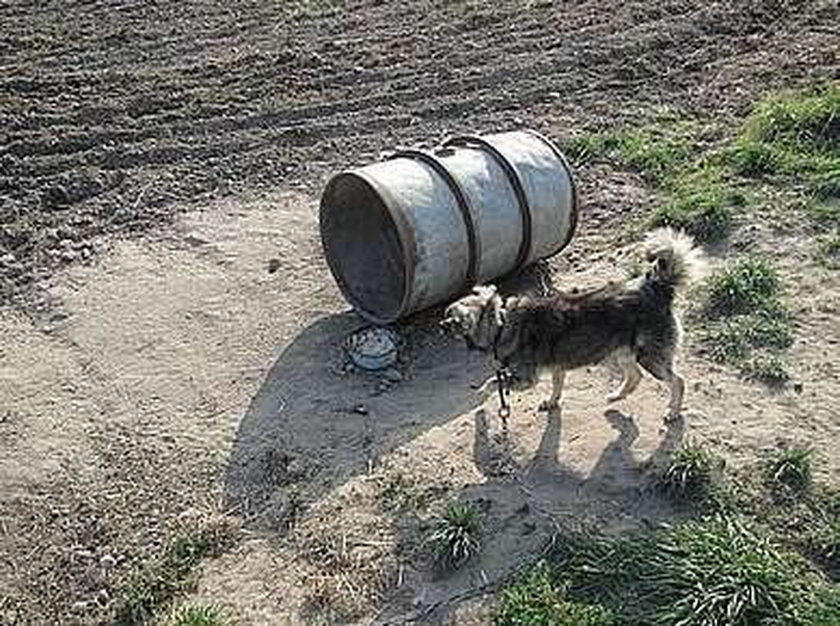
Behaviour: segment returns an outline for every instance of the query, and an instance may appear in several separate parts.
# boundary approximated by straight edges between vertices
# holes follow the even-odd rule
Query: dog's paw
[[[558,409],[560,405],[561,400],[557,400],[547,399],[540,403],[538,407],[538,411],[544,411],[549,412]]]
[[[668,413],[667,413],[663,419],[664,424],[668,425],[673,424],[678,422],[683,418],[681,409],[669,409]]]

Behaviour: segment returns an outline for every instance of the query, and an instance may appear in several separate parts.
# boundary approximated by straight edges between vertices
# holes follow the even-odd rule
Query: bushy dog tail
[[[647,258],[653,265],[650,275],[655,281],[675,289],[683,286],[702,277],[706,269],[706,265],[702,251],[694,243],[693,238],[682,231],[678,232],[670,228],[660,228],[648,234],[644,242],[644,247]]]

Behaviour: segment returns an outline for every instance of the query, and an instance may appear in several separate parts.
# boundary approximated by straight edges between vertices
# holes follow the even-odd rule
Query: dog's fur
[[[527,384],[535,383],[541,369],[552,369],[553,393],[540,407],[547,410],[559,405],[566,371],[601,362],[609,357],[615,357],[623,372],[623,380],[619,388],[607,398],[611,401],[622,399],[634,390],[642,377],[641,368],[670,386],[669,418],[677,416],[681,410],[685,384],[683,378],[675,372],[674,362],[680,339],[680,325],[672,307],[676,290],[694,278],[702,268],[701,254],[689,236],[669,229],[659,229],[649,234],[644,243],[649,269],[645,275],[622,284],[611,282],[598,289],[582,292],[560,293],[551,297],[535,298],[526,296],[502,298],[493,285],[475,287],[473,292],[447,307],[442,325],[448,331],[463,337],[469,348],[492,352],[501,363],[513,369],[515,378]]]

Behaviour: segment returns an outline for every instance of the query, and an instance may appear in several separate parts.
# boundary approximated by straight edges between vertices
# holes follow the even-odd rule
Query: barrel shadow
[[[341,340],[366,323],[351,312],[323,317],[306,328],[286,347],[271,368],[240,423],[224,478],[225,498],[228,508],[254,527],[282,531],[292,523],[301,503],[314,501],[330,489],[369,469],[376,459],[431,428],[477,406],[482,400],[470,386],[487,373],[486,356],[466,351],[462,344],[446,338],[438,331],[432,315],[413,322],[403,329],[410,361],[405,367],[407,379],[383,394],[377,394],[377,379],[359,374],[340,374]]]

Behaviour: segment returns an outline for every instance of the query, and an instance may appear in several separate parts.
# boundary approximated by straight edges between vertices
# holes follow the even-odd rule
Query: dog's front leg
[[[552,372],[552,393],[549,399],[541,403],[539,409],[545,411],[550,411],[559,407],[560,402],[562,398],[563,387],[566,371],[559,367],[555,367]]]

